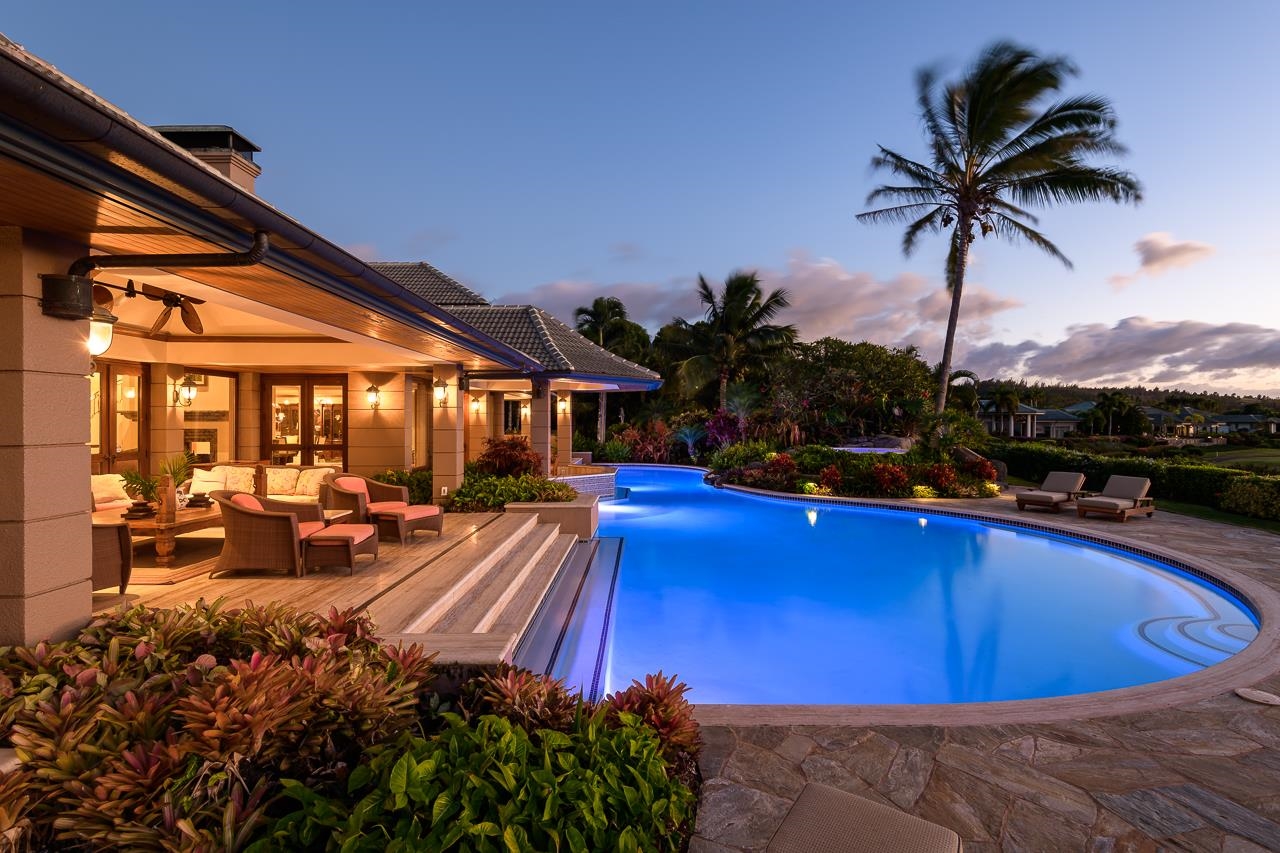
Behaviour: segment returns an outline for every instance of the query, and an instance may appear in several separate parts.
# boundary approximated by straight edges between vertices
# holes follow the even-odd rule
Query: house
[[[84,622],[91,608],[88,474],[136,468],[148,473],[170,455],[186,450],[211,461],[248,460],[330,465],[358,473],[429,465],[437,491],[452,492],[461,483],[464,463],[479,454],[485,438],[501,433],[508,402],[527,405],[527,431],[546,468],[571,459],[572,393],[651,389],[661,384],[658,375],[605,353],[535,308],[492,306],[425,264],[417,277],[366,263],[255,195],[259,148],[233,128],[220,125],[148,127],[0,35],[0,299],[3,305],[0,402],[6,410],[0,467],[6,486],[0,517],[0,645],[64,636]],[[437,303],[436,286],[447,289],[451,311]],[[553,423],[559,439],[552,457]]]
[[[1081,418],[1069,412],[1059,409],[1048,409],[1040,411],[1036,418],[1036,437],[1047,438],[1061,438],[1070,433],[1078,431]]]
[[[1023,404],[1019,404],[1015,413],[999,409],[993,400],[980,398],[977,417],[991,434],[1004,435],[1012,437],[1033,437],[1037,435],[1037,419],[1042,414],[1042,410]]]
[[[1251,414],[1229,414],[1225,415],[1212,415],[1207,417],[1207,424],[1209,431],[1219,434],[1242,433],[1246,434],[1275,435],[1280,431],[1280,418]]]

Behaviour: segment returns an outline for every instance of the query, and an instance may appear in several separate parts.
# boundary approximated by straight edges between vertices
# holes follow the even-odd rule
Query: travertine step
[[[551,545],[538,560],[529,564],[518,580],[504,587],[482,618],[477,621],[474,632],[513,633],[518,640],[557,573],[579,541],[575,533],[557,533]]]
[[[498,601],[506,599],[519,587],[532,569],[552,545],[558,535],[558,525],[536,524],[533,529],[523,532],[503,558],[492,565],[483,578],[472,584],[466,595],[458,597],[448,609],[438,613],[433,619],[420,618],[413,626],[413,631],[431,633],[454,633],[484,631],[478,625]]]
[[[419,633],[421,624],[432,624],[460,600],[537,525],[536,516],[504,515],[483,527],[431,564],[429,570],[419,572],[371,602],[368,609],[375,623],[387,633]]]

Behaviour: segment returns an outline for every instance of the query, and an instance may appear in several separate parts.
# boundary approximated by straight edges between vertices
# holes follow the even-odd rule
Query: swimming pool
[[[659,668],[691,684],[698,703],[803,704],[957,703],[1063,696],[1154,682],[1201,670],[1242,650],[1257,633],[1257,621],[1250,609],[1224,589],[1179,570],[1126,552],[1040,532],[940,515],[772,499],[704,486],[701,472],[689,469],[621,467],[617,483],[629,490],[627,500],[601,504],[600,536],[624,538],[614,586],[598,585],[585,612],[608,613],[607,633],[594,626],[572,630],[552,672],[576,685],[608,692]]]

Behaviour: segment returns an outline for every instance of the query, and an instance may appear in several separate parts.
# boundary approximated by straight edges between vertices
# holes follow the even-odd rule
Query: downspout
[[[269,249],[269,234],[262,229],[254,233],[253,243],[248,251],[237,253],[144,254],[128,254],[87,256],[74,261],[67,272],[69,276],[81,277],[90,275],[94,270],[109,268],[133,268],[138,267],[165,268],[238,267],[255,265],[262,261]]]

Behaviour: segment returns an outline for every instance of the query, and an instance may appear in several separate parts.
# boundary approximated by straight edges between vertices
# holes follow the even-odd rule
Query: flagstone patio
[[[705,747],[700,762],[704,780],[695,838],[690,849],[696,853],[763,850],[806,781],[829,784],[947,826],[961,834],[966,851],[1229,851],[1233,853],[1280,849],[1280,708],[1246,702],[1226,687],[1214,695],[1183,702],[1175,684],[1168,701],[1152,700],[1149,709],[1118,714],[1106,699],[1077,703],[1070,719],[1046,715],[1052,721],[954,725],[944,718],[927,725],[866,724],[877,716],[849,713],[849,724],[704,724]],[[965,508],[1026,519],[1039,519],[1094,534],[1120,537],[1142,546],[1189,554],[1280,590],[1280,536],[1164,513],[1127,523],[1016,511],[1011,494],[997,500],[965,503]],[[1280,692],[1279,660],[1249,682],[1229,685]],[[957,506],[940,500],[931,506]]]

